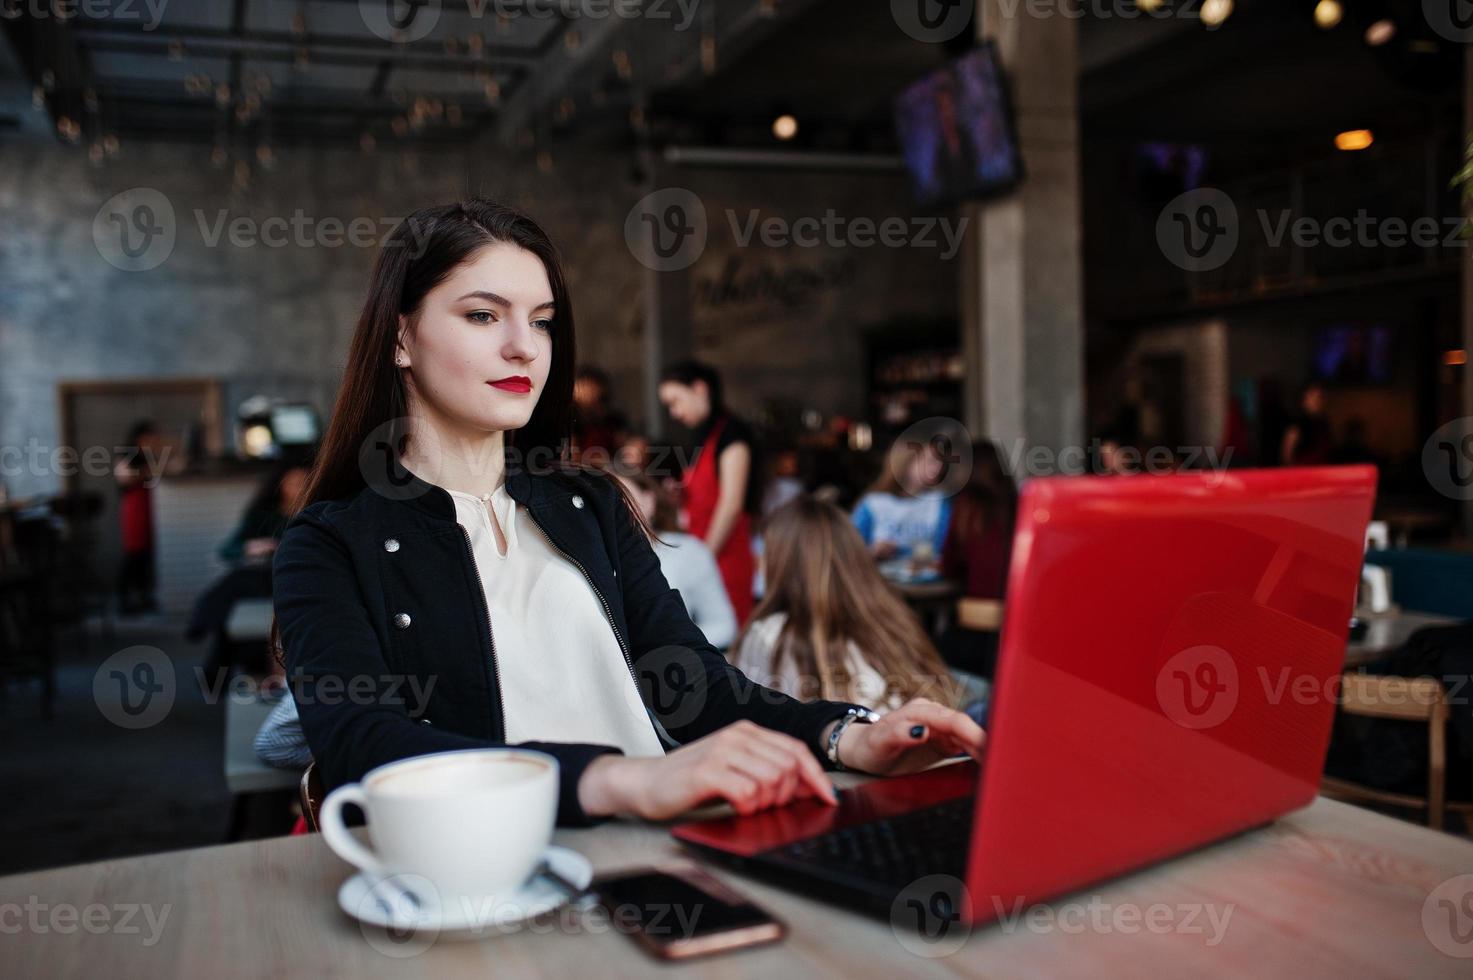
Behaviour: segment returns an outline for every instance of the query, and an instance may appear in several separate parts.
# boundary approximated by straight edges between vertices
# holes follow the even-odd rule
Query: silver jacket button
[[[412,622],[412,618],[409,614],[400,612],[393,617],[392,623],[396,628],[401,630],[409,628]]]
[[[384,550],[389,553],[394,553],[400,550],[400,542],[395,538],[388,538],[383,543]]]
[[[571,498],[571,502],[574,507],[581,510],[584,506],[584,499],[579,495],[574,494]]]

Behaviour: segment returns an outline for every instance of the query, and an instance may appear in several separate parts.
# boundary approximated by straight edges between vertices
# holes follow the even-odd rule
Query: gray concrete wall
[[[321,219],[393,218],[421,206],[479,193],[523,207],[543,223],[564,251],[577,307],[581,360],[601,364],[613,375],[616,399],[638,416],[641,386],[642,273],[624,241],[624,218],[645,190],[633,183],[630,157],[586,151],[560,153],[552,173],[542,174],[523,157],[507,161],[468,151],[419,153],[413,168],[396,152],[286,148],[273,171],[258,171],[247,189],[233,192],[230,172],[210,166],[207,146],[125,143],[120,158],[94,168],[82,150],[50,142],[0,141],[0,447],[60,443],[54,385],[61,380],[211,375],[224,381],[227,418],[251,394],[306,399],[330,409],[374,252],[369,246],[288,243],[285,247],[208,242],[219,220],[311,217],[314,233],[327,230]],[[734,374],[734,402],[749,408],[767,394],[788,395],[824,412],[862,409],[861,329],[902,316],[946,316],[956,307],[953,264],[928,248],[742,248],[740,257],[747,270],[766,265],[779,274],[799,267],[848,262],[839,281],[799,303],[741,302],[715,308],[701,299],[701,283],[720,278],[733,251],[722,210],[728,207],[794,217],[837,209],[847,216],[909,215],[908,194],[900,178],[692,171],[690,181],[721,228],[691,272],[697,350]],[[93,220],[112,195],[140,186],[160,191],[173,209],[176,241],[166,260],[148,271],[123,271],[106,262],[93,239]],[[54,474],[8,473],[5,481],[13,494],[47,493],[61,487]]]

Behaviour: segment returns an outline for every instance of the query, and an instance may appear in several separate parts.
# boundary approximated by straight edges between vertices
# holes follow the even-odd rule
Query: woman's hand
[[[652,820],[669,819],[702,804],[718,800],[728,801],[739,814],[747,814],[802,798],[817,798],[829,804],[837,804],[832,783],[808,747],[797,739],[742,720],[660,757],[640,759],[608,754],[595,759],[582,774],[578,789],[580,805],[587,814],[602,816],[625,813]]]
[[[879,775],[895,775],[917,771],[960,753],[979,759],[986,735],[982,728],[965,714],[924,698],[915,698],[872,724],[853,722],[846,727],[837,748],[838,758],[845,768]]]
[[[897,543],[889,540],[881,540],[875,542],[871,547],[871,552],[875,559],[879,561],[887,561],[895,557],[899,554],[899,547]]]

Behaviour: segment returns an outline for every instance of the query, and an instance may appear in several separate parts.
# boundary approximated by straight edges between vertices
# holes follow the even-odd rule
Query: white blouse
[[[507,493],[503,483],[488,499],[506,539],[506,554],[500,553],[486,503],[474,495],[446,488],[455,502],[458,523],[468,531],[489,613],[508,744],[529,740],[613,745],[629,756],[659,756],[665,751],[651,723],[601,601],[582,572],[558,552],[542,532]]]

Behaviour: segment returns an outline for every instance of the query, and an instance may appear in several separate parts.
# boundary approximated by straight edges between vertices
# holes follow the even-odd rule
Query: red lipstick
[[[509,376],[504,378],[487,382],[493,387],[509,392],[521,394],[531,393],[532,387],[531,378],[524,376]]]

